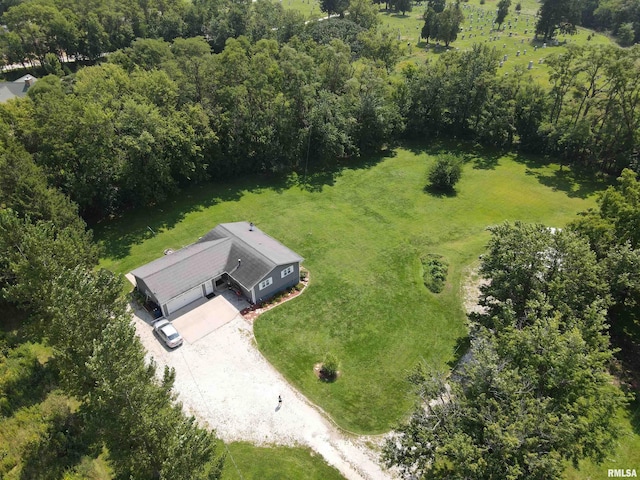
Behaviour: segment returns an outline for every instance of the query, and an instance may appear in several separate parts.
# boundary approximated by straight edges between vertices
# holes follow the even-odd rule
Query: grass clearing
[[[466,150],[464,172],[455,195],[438,197],[425,192],[426,172],[437,150],[399,149],[360,168],[356,165],[335,174],[309,178],[307,182],[289,180],[245,180],[225,185],[198,187],[161,206],[129,213],[126,217],[95,227],[96,235],[106,250],[100,266],[124,273],[162,255],[163,249],[187,246],[219,222],[249,220],[302,255],[311,274],[311,286],[303,296],[262,316],[255,324],[255,334],[261,351],[297,388],[327,411],[341,427],[354,432],[378,433],[390,429],[412,406],[405,375],[421,357],[437,368],[447,368],[459,340],[467,336],[459,291],[461,271],[482,252],[487,239],[486,226],[508,220],[536,221],[561,227],[579,211],[594,205],[592,193],[603,186],[597,182],[590,184],[569,170],[534,158]],[[431,253],[443,256],[449,264],[449,276],[442,294],[432,294],[423,284],[420,256]],[[342,366],[341,378],[333,384],[319,382],[312,368],[329,351],[335,353]]]
[[[444,369],[456,355],[456,346],[464,343],[465,327],[460,288],[462,275],[469,264],[475,264],[488,238],[485,226],[517,219],[561,227],[574,218],[575,213],[595,205],[595,193],[608,185],[604,182],[541,159],[450,145],[441,149],[462,153],[466,164],[455,195],[436,197],[425,192],[427,169],[440,149],[408,145],[390,154],[338,172],[312,175],[307,179],[250,178],[221,185],[207,185],[189,189],[180,196],[158,207],[129,212],[122,218],[96,226],[96,236],[106,251],[100,265],[123,274],[161,255],[165,248],[179,248],[192,242],[219,222],[250,220],[304,256],[311,273],[311,285],[303,296],[265,314],[254,324],[260,350],[302,392],[328,412],[345,429],[361,432],[387,431],[413,407],[404,376],[420,357]],[[291,478],[331,478],[325,464],[307,463],[310,452],[300,449],[265,449],[235,443],[228,446],[244,478],[255,478],[284,464],[304,465],[302,476],[290,465]],[[621,437],[617,451],[601,465],[581,461],[580,470],[568,467],[567,479],[601,478],[607,468],[636,468],[640,449],[637,406],[619,412]],[[423,284],[420,253],[441,254],[449,264],[449,276],[441,294],[430,293]],[[321,361],[328,350],[336,354],[341,364],[341,377],[334,383],[319,382],[312,371],[314,363]],[[225,479],[236,478],[236,469],[229,463],[225,470]]]
[[[323,480],[339,480],[343,479],[339,472],[324,461],[322,457],[305,448],[273,447],[259,447],[243,442],[235,442],[227,445],[231,456],[227,456],[222,480],[269,480],[292,479]]]

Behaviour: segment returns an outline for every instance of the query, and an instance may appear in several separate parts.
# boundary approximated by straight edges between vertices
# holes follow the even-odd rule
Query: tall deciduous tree
[[[536,34],[542,35],[544,39],[549,39],[554,37],[557,31],[567,34],[572,34],[576,32],[576,27],[580,24],[581,14],[581,4],[579,0],[544,0],[538,14],[538,21],[536,25]]]
[[[603,267],[603,276],[609,288],[613,304],[609,310],[609,320],[614,343],[621,348],[621,357],[629,372],[637,377],[640,339],[640,236],[638,229],[640,218],[640,183],[635,172],[625,169],[618,180],[618,185],[608,188],[598,200],[598,208],[583,212],[578,220],[572,222],[571,227],[587,238],[600,259]]]
[[[5,299],[23,308],[30,313],[36,315],[45,315],[50,301],[54,278],[66,269],[81,266],[91,269],[97,262],[97,249],[91,242],[91,234],[85,231],[81,223],[63,227],[57,226],[50,221],[39,221],[32,224],[29,218],[19,218],[15,212],[9,209],[0,209],[0,286]]]
[[[594,351],[586,344],[577,330],[563,331],[552,315],[537,319],[523,330],[508,330],[495,335],[484,329],[472,343],[469,361],[447,382],[443,376],[432,375],[426,367],[411,376],[421,394],[420,403],[411,417],[385,445],[383,456],[388,465],[399,467],[406,478],[463,479],[505,479],[518,480],[560,478],[568,461],[577,461],[587,456],[601,462],[615,444],[615,430],[612,425],[622,398],[606,369],[611,353],[604,351]],[[600,326],[605,323],[600,314]]]
[[[486,278],[491,279],[490,283],[482,287],[480,304],[487,308],[487,314],[476,319],[487,328],[505,328],[498,322],[507,321],[520,328],[543,315],[550,304],[561,322],[567,320],[560,325],[565,329],[579,328],[587,340],[587,332],[595,332],[589,324],[593,319],[593,312],[606,308],[608,291],[594,253],[586,242],[571,231],[551,229],[543,225],[534,225],[517,222],[513,224],[506,223],[489,228],[493,236],[488,246],[488,253],[484,256],[480,272]]]
[[[15,138],[8,138],[6,144],[0,148],[0,202],[3,208],[11,208],[21,218],[29,217],[33,221],[43,220],[52,221],[59,229],[74,225],[83,230],[84,224],[78,216],[77,206],[70,202],[67,197],[54,188],[48,186],[44,172],[35,163],[32,158],[17,141]]]
[[[446,0],[428,0],[427,3],[428,7],[433,9],[436,13],[440,13],[445,9],[446,5]]]
[[[404,15],[412,10],[412,0],[396,0],[395,3],[395,10],[400,12]]]
[[[429,6],[425,11],[423,15],[424,24],[421,31],[421,38],[425,38],[428,45],[430,38],[435,38],[437,34],[437,12],[433,8]]]
[[[343,17],[345,12],[349,9],[349,0],[319,0],[320,6],[321,11],[327,13],[328,17],[335,14],[340,15],[338,16]]]
[[[212,433],[196,425],[194,418],[186,417],[181,411],[181,406],[172,404],[175,398],[171,391],[175,375],[173,371],[166,368],[160,382],[156,381],[156,367],[154,363],[146,364],[145,352],[136,335],[134,328],[127,317],[116,317],[104,328],[102,341],[96,342],[91,358],[87,360],[87,366],[96,381],[86,406],[88,415],[98,426],[109,452],[109,457],[119,478],[173,478],[181,480],[211,480],[220,478],[224,457],[216,457],[216,440]]]
[[[366,29],[369,29],[374,26],[379,24],[381,21],[380,17],[378,16],[379,6],[371,1],[373,0],[350,0],[349,9],[349,19],[355,23]]]
[[[508,14],[508,10],[511,4],[511,0],[500,0],[498,4],[497,12],[496,17],[496,22],[498,25],[498,30],[500,27],[504,22],[505,19]]]
[[[61,382],[65,391],[81,400],[85,400],[91,395],[96,385],[96,379],[88,368],[87,361],[92,355],[94,346],[102,342],[103,330],[116,318],[124,318],[127,311],[127,305],[122,293],[123,287],[121,278],[106,270],[92,271],[83,266],[62,270],[51,283],[50,296],[47,300],[46,314],[43,318],[43,330],[53,348],[57,366],[60,371]]]
[[[446,47],[448,47],[450,43],[456,40],[460,27],[460,25],[464,19],[464,16],[458,4],[450,5],[441,12],[437,17],[437,26],[435,35],[431,35],[436,39],[444,42]]]

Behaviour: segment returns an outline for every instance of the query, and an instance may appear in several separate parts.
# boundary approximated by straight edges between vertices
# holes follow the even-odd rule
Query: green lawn
[[[296,10],[302,13],[306,18],[311,19],[317,19],[327,15],[320,10],[319,2],[316,0],[281,0],[281,5],[286,9]]]
[[[226,461],[222,480],[295,480],[299,479],[312,480],[339,480],[343,478],[337,470],[329,466],[321,457],[311,450],[304,448],[272,447],[258,447],[245,443],[232,443],[228,445],[229,454]]]
[[[357,432],[377,433],[388,430],[410,409],[412,402],[405,379],[408,370],[421,358],[441,369],[454,357],[455,344],[467,334],[459,295],[460,271],[478,258],[487,239],[486,226],[508,220],[538,221],[561,227],[579,211],[595,204],[590,194],[602,185],[580,183],[570,171],[523,157],[469,153],[456,196],[438,197],[424,192],[426,171],[433,157],[419,149],[401,149],[363,168],[353,167],[333,176],[309,179],[305,187],[294,181],[248,180],[222,186],[205,186],[194,189],[159,207],[132,212],[124,218],[96,227],[96,235],[105,248],[104,267],[123,273],[162,255],[164,248],[179,248],[194,241],[217,223],[248,219],[302,255],[311,274],[311,286],[302,297],[264,315],[255,324],[255,336],[262,352],[305,395],[326,410],[342,428]],[[425,253],[443,254],[450,265],[449,283],[441,294],[431,294],[422,284],[419,256]],[[334,352],[342,363],[340,379],[331,385],[317,381],[312,369],[328,350]]]

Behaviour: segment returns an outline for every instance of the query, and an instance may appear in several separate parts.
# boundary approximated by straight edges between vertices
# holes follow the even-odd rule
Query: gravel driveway
[[[143,344],[162,370],[166,364],[176,370],[175,390],[186,411],[211,427],[224,442],[246,441],[259,445],[306,445],[321,455],[347,479],[390,479],[396,477],[378,464],[378,453],[367,447],[366,443],[376,443],[378,438],[345,436],[301,394],[297,391],[269,364],[255,347],[251,325],[240,315],[211,333],[192,343],[186,342],[174,351],[168,351],[153,334],[146,312],[137,310],[133,316],[137,332]],[[278,406],[278,395],[282,396],[282,406]]]

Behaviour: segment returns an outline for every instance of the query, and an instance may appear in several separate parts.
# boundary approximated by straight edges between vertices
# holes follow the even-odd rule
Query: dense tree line
[[[629,46],[640,41],[640,10],[637,2],[627,2],[619,0],[588,0],[579,3],[581,25],[585,27],[600,30],[605,30],[614,34],[622,46]]]
[[[84,223],[77,215],[77,209],[63,195],[47,186],[32,158],[8,135],[3,135],[0,144],[0,287],[1,300],[23,309],[54,353],[51,361],[62,390],[77,400],[80,406],[74,416],[74,434],[95,445],[99,452],[104,445],[108,450],[109,461],[117,478],[215,479],[220,477],[223,459],[216,454],[216,439],[212,433],[198,426],[193,418],[185,416],[172,391],[174,372],[167,369],[159,380],[156,374],[156,364],[145,361],[145,352],[135,333],[122,291],[121,279],[107,270],[95,270],[98,252]]]
[[[4,61],[9,64],[39,62],[46,65],[52,63],[46,54],[52,54],[61,61],[66,57],[89,61],[95,61],[105,53],[128,47],[136,38],[159,38],[169,42],[179,37],[186,38],[202,35],[206,37],[215,51],[222,51],[228,38],[236,38],[243,35],[256,41],[262,38],[285,38],[304,24],[304,18],[298,13],[283,9],[280,3],[262,0],[255,2],[248,0],[90,0],[5,0],[0,3],[1,21],[7,28],[0,33],[0,47]]]
[[[5,115],[21,142],[48,177],[51,184],[68,194],[80,207],[84,216],[100,217],[129,206],[156,203],[186,184],[233,175],[290,170],[331,164],[338,159],[381,148],[401,130],[402,122],[388,74],[400,53],[397,44],[387,34],[353,27],[344,39],[360,46],[357,64],[349,44],[320,33],[316,42],[312,36],[333,26],[332,20],[309,30],[307,36],[287,45],[264,39],[252,44],[248,38],[230,39],[221,54],[212,54],[204,38],[178,39],[170,44],[161,40],[139,39],[129,48],[112,54],[107,63],[81,70],[71,78],[45,77],[33,85],[26,100],[4,108]]]
[[[538,15],[538,21],[536,25],[536,33],[546,39],[554,37],[558,33],[568,34],[575,33],[577,26],[581,26],[600,31],[605,31],[613,35],[622,46],[630,46],[640,41],[640,9],[637,2],[620,0],[542,0]]]
[[[14,133],[17,145],[22,145],[47,176],[49,184],[67,194],[79,207],[84,218],[100,218],[132,206],[155,204],[188,184],[241,174],[299,171],[329,167],[337,162],[385,147],[401,137],[418,138],[453,136],[473,139],[484,144],[553,155],[569,163],[580,164],[617,174],[625,167],[637,168],[637,125],[640,118],[639,48],[622,49],[611,46],[567,47],[566,52],[549,58],[551,86],[548,90],[531,81],[522,69],[498,78],[498,55],[485,45],[475,45],[471,51],[450,51],[422,65],[404,63],[398,75],[394,69],[402,51],[392,33],[378,25],[371,1],[354,2],[354,16],[311,23],[285,21],[280,5],[263,0],[251,4],[251,9],[262,9],[260,15],[246,14],[245,36],[215,40],[213,32],[193,38],[158,39],[140,38],[110,54],[107,61],[66,76],[60,71],[37,82],[26,99],[2,107],[0,113]],[[459,9],[434,0],[427,7],[432,16],[461,15]],[[193,2],[203,19],[213,3]],[[422,35],[441,37],[441,27]],[[257,17],[280,26],[271,29]]]
[[[419,67],[407,66],[403,72],[406,84],[401,96],[401,108],[407,124],[407,134],[415,136],[454,134],[474,138],[482,143],[496,146],[509,147],[517,143],[525,151],[550,154],[573,164],[585,165],[618,175],[624,167],[637,168],[637,127],[640,117],[638,108],[640,97],[638,47],[623,49],[612,46],[568,46],[566,52],[549,57],[551,90],[546,92],[540,85],[530,82],[526,73],[517,69],[507,76],[497,77],[498,57],[487,45],[477,45],[469,52],[448,52],[438,60]]]
[[[603,269],[605,281],[609,288],[610,304],[608,311],[608,322],[611,327],[611,334],[614,345],[622,350],[620,357],[623,363],[625,375],[630,376],[638,385],[640,374],[640,292],[640,232],[637,227],[640,223],[640,183],[635,172],[625,169],[618,180],[618,185],[608,188],[599,198],[598,207],[582,213],[578,219],[571,224],[571,228],[587,238]]]

